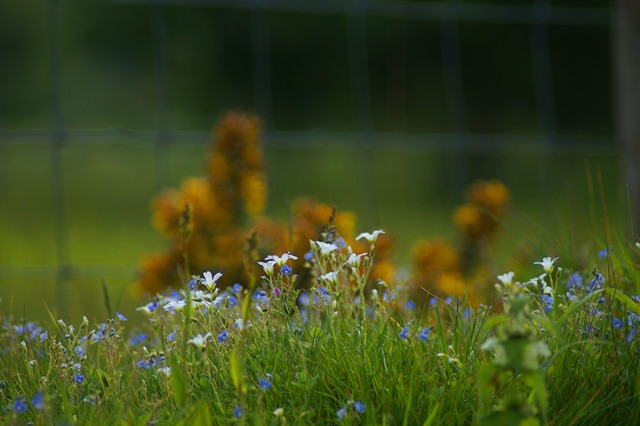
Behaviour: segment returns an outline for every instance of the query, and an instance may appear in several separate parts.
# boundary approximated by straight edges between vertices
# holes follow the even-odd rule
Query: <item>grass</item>
[[[0,187],[3,204],[0,210],[0,295],[9,311],[20,315],[27,312],[32,319],[46,320],[42,302],[57,311],[54,290],[58,259],[78,266],[67,280],[70,291],[65,318],[78,318],[86,312],[102,313],[100,283],[105,280],[120,309],[132,308],[137,302],[127,288],[134,280],[138,261],[144,254],[160,250],[165,243],[149,224],[149,200],[163,188],[176,187],[184,176],[199,174],[206,147],[174,146],[168,148],[158,163],[154,148],[122,144],[96,145],[69,145],[62,148],[64,224],[64,253],[57,253],[49,151],[38,145],[19,144],[0,146],[0,181],[11,183]],[[418,238],[455,237],[455,230],[451,222],[451,210],[463,199],[463,188],[452,186],[455,161],[451,155],[403,152],[399,150],[374,151],[370,164],[360,164],[354,152],[317,148],[302,150],[266,148],[270,192],[267,214],[286,222],[290,202],[299,195],[312,196],[358,214],[359,229],[385,228],[397,240],[396,259],[399,265],[409,266],[409,248]],[[590,205],[600,204],[581,182],[595,181],[598,169],[603,177],[611,222],[623,224],[625,196],[616,192],[618,171],[615,157],[565,156],[548,157],[547,186],[541,186],[539,162],[524,156],[487,155],[465,159],[469,175],[502,179],[513,192],[512,208],[505,222],[505,230],[492,253],[497,266],[508,265],[514,251],[521,250],[540,257],[547,248],[565,253],[596,240],[602,245],[602,233],[593,234],[592,229],[603,229],[597,216],[589,220]]]
[[[490,306],[469,307],[464,299],[431,300],[423,306],[408,306],[408,294],[402,282],[378,286],[361,299],[374,250],[358,259],[348,258],[348,251],[335,249],[323,255],[316,245],[310,267],[319,284],[304,292],[290,288],[295,278],[273,261],[271,273],[266,268],[260,283],[248,282],[231,289],[218,289],[213,277],[194,277],[181,291],[157,296],[140,307],[147,320],[130,328],[124,315],[112,312],[101,322],[68,323],[53,316],[44,325],[5,315],[0,336],[3,349],[0,379],[2,384],[0,420],[5,424],[70,424],[337,424],[519,424],[632,424],[640,420],[637,331],[640,321],[633,261],[640,249],[622,245],[594,258],[602,276],[575,270],[568,261],[549,259],[529,275],[516,271],[515,276],[501,275]],[[547,294],[555,298],[551,307],[541,296]]]

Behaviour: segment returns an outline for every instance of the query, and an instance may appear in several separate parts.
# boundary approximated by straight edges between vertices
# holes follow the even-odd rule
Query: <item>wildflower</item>
[[[305,261],[310,262],[313,257],[313,251],[311,250],[309,250],[304,256]]]
[[[40,343],[41,342],[45,341],[48,337],[48,332],[46,329],[44,332],[40,334],[39,339]]]
[[[272,385],[272,383],[266,379],[262,378],[259,381],[259,386],[261,390],[266,390],[264,391],[271,389]]]
[[[567,283],[567,287],[571,290],[575,287],[579,288],[583,288],[582,281],[583,283],[583,279],[582,277],[579,273],[575,272],[570,277]]]
[[[169,366],[166,366],[157,368],[157,369],[158,372],[163,374],[168,377],[171,375],[171,369]]]
[[[587,289],[588,293],[592,292],[594,288],[601,289],[603,284],[604,284],[605,280],[604,276],[601,274],[596,270],[595,269],[592,273],[594,276]]]
[[[365,412],[366,407],[365,404],[360,401],[355,401],[354,406],[354,408],[357,413],[361,413]]]
[[[361,258],[366,255],[366,253],[362,253],[357,255],[355,253],[351,253],[349,257],[346,262],[347,265],[353,268],[357,268],[360,266]]]
[[[473,313],[473,310],[469,307],[467,307],[464,312],[463,315],[465,319],[465,320],[469,320]]]
[[[231,295],[227,297],[227,299],[229,306],[230,307],[232,308],[238,305],[239,303],[236,297],[232,295]]]
[[[283,407],[278,407],[273,411],[273,415],[277,417],[282,417],[284,413],[284,411]]]
[[[151,315],[156,309],[158,305],[158,301],[155,301],[141,307],[138,307],[136,310],[144,312],[146,314]]]
[[[559,257],[555,256],[557,257],[552,258],[550,257],[546,257],[540,262],[534,262],[534,264],[538,264],[542,266],[543,269],[547,274],[551,274],[553,271],[553,266],[555,262]]]
[[[624,327],[624,322],[620,319],[616,317],[614,317],[612,321],[612,325],[614,329],[622,329],[623,325]]]
[[[189,281],[188,286],[189,290],[193,291],[195,290],[197,286],[197,282],[196,279],[193,278]]]
[[[608,247],[601,250],[598,253],[598,257],[602,259],[605,259],[609,253],[609,249]]]
[[[279,287],[274,287],[273,292],[275,297],[280,297],[281,293],[281,289],[280,291]]]
[[[407,339],[409,332],[408,326],[407,328],[406,325],[400,333],[399,332],[399,337],[404,340],[405,339]]]
[[[543,309],[545,313],[548,313],[553,307],[554,302],[553,297],[546,294],[541,295],[541,302],[544,304]]]
[[[176,340],[176,330],[174,330],[169,334],[167,335],[166,340],[167,342],[171,342]]]
[[[637,331],[635,328],[631,330],[626,339],[626,341],[629,345],[634,339]]]
[[[192,339],[188,340],[188,343],[192,344],[202,350],[204,350],[206,346],[208,339],[212,336],[211,333],[206,333],[205,335],[201,335],[199,334],[193,337]]]
[[[256,262],[260,265],[261,265],[265,273],[269,276],[273,275],[274,270],[274,266],[276,262],[273,260],[269,260],[271,261],[263,262]]]
[[[503,285],[507,286],[512,284],[512,281],[514,276],[514,272],[509,272],[498,276],[497,279],[501,281]]]
[[[408,310],[414,310],[415,308],[415,304],[412,300],[408,300],[405,305],[405,308]]]
[[[340,271],[331,271],[333,272],[328,272],[318,278],[322,281],[324,281],[330,283],[337,283],[337,278]]]
[[[339,249],[336,245],[319,241],[314,241],[310,241],[312,248],[315,243],[316,248],[320,251],[321,256],[326,256],[333,251]]]
[[[260,291],[255,297],[257,301],[256,306],[260,311],[265,312],[266,312],[269,306],[269,299],[266,292],[264,291]]]
[[[241,418],[244,412],[241,406],[239,406],[239,405],[235,407],[233,411],[233,416],[238,419]]]
[[[363,238],[367,240],[370,244],[374,244],[380,234],[384,234],[384,230],[377,230],[372,233],[370,233],[364,232],[357,236],[356,240],[359,240]]]
[[[175,300],[173,299],[169,301],[164,305],[164,310],[172,314],[175,314],[175,310],[180,311],[186,306],[186,301],[184,300]]]
[[[243,287],[239,283],[235,283],[232,287],[231,292],[236,295],[240,294],[242,291]]]
[[[152,363],[146,360],[143,359],[139,361],[136,364],[138,368],[147,369],[151,367],[152,365]]]
[[[215,276],[209,271],[204,271],[203,276],[202,283],[212,292],[216,285],[216,283],[222,275],[222,273],[218,272]]]
[[[32,399],[31,403],[34,408],[39,411],[43,411],[45,408],[45,403],[44,394],[41,392],[37,392]]]
[[[146,339],[146,334],[144,333],[136,334],[133,332],[131,332],[129,342],[130,346],[136,346],[134,345],[143,343]]]
[[[116,312],[115,314],[117,318],[121,320],[122,321],[127,321],[127,317],[120,313],[121,312]]]
[[[79,384],[81,384],[85,379],[84,375],[83,375],[79,373],[75,375],[75,377],[74,381]]]
[[[286,276],[290,274],[292,271],[291,267],[290,267],[287,265],[283,265],[282,267],[281,265],[280,272],[281,274]]]
[[[228,336],[228,332],[225,330],[223,330],[219,335],[218,333],[217,340],[221,343],[222,343],[226,340]]]
[[[74,351],[78,357],[82,357],[84,354],[84,349],[80,346],[76,346],[74,349]]]
[[[425,327],[425,328],[422,329],[418,335],[417,338],[423,342],[426,342],[428,339],[430,335],[430,329]]]
[[[347,411],[347,407],[345,406],[344,406],[338,410],[336,414],[337,414],[338,419],[343,419],[346,415]]]
[[[292,255],[290,253],[286,253],[281,256],[271,255],[270,255],[265,258],[265,260],[270,261],[274,261],[277,265],[281,267],[285,265],[285,263],[290,259],[295,260],[299,259],[296,257],[298,256]]]
[[[21,397],[17,397],[13,405],[13,410],[18,414],[22,414],[26,411],[27,407],[25,400]]]

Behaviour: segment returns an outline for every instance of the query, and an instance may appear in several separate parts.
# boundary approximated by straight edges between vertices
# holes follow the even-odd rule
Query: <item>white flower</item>
[[[360,263],[362,257],[366,255],[366,253],[359,254],[357,255],[353,253],[352,252],[346,262],[347,265],[353,268],[355,268],[359,267]]]
[[[270,255],[266,257],[267,261],[271,260],[276,262],[274,263],[278,265],[278,266],[282,266],[290,259],[297,260],[298,258],[294,255],[289,254],[291,253],[284,253],[282,256]]]
[[[171,374],[171,368],[168,366],[164,366],[166,367],[161,367],[157,368],[157,371],[164,374],[165,376],[169,377]]]
[[[212,335],[210,332],[204,335],[204,336],[199,334],[193,337],[192,339],[188,340],[188,343],[192,344],[197,347],[201,349],[205,348],[208,341],[208,339],[212,337]]]
[[[273,415],[277,417],[282,417],[284,413],[284,411],[283,407],[278,407],[280,408],[276,408],[273,412]]]
[[[333,271],[331,272],[325,273],[324,275],[320,276],[320,280],[332,283],[336,283],[339,272],[340,271]]]
[[[164,310],[170,312],[172,312],[176,310],[180,311],[181,310],[186,306],[186,301],[184,300],[180,300],[170,299],[164,306]]]
[[[373,233],[369,233],[365,232],[360,234],[356,239],[357,240],[364,238],[370,243],[373,244],[375,243],[379,235],[384,233],[384,231],[382,230],[375,230],[377,231],[373,231]]]
[[[267,275],[272,275],[274,271],[274,266],[277,262],[274,260],[270,260],[267,262],[256,262],[260,265],[261,265],[264,271]]]
[[[497,279],[501,281],[503,285],[510,285],[512,282],[514,276],[514,272],[509,272],[498,276]]]
[[[315,243],[315,245],[320,252],[323,256],[327,255],[333,251],[338,249],[338,247],[334,244],[330,243],[326,243],[319,241],[314,241],[310,240],[310,243],[312,247]]]
[[[541,262],[534,262],[534,264],[538,264],[542,266],[544,270],[547,274],[551,274],[553,271],[553,265],[558,258],[557,256],[553,258],[549,257],[545,257]]]
[[[203,278],[202,282],[209,290],[213,290],[215,287],[217,281],[222,275],[222,273],[217,273],[214,277],[210,271],[207,271],[203,273]]]

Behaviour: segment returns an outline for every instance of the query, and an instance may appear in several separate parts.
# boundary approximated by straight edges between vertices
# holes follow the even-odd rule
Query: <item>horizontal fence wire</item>
[[[264,10],[278,12],[294,12],[308,14],[331,15],[358,15],[387,18],[400,18],[410,20],[445,21],[464,21],[509,24],[539,22],[557,25],[584,26],[611,26],[611,9],[604,7],[567,7],[544,4],[522,5],[500,5],[462,2],[456,1],[440,3],[379,0],[375,1],[319,0],[114,0],[88,0],[95,2],[129,5],[156,5],[205,7],[246,10]]]
[[[579,155],[618,156],[613,134],[605,136],[557,134],[547,26],[592,27],[612,27],[612,7],[568,7],[551,5],[545,0],[536,0],[529,5],[501,5],[465,2],[453,0],[438,3],[380,0],[86,0],[84,2],[127,6],[144,5],[151,6],[157,100],[160,106],[157,129],[100,128],[82,129],[66,128],[60,99],[64,96],[57,46],[58,17],[56,10],[60,0],[49,0],[49,36],[51,55],[52,129],[0,129],[0,146],[27,145],[45,145],[52,151],[52,188],[56,213],[57,264],[37,265],[0,264],[0,279],[18,281],[56,281],[56,288],[64,290],[66,280],[99,280],[107,277],[113,280],[131,280],[137,268],[137,264],[78,264],[70,262],[67,252],[64,203],[61,195],[63,191],[60,167],[60,150],[67,146],[127,145],[155,147],[158,176],[162,175],[167,147],[178,148],[199,147],[210,143],[211,132],[207,130],[172,130],[169,111],[171,84],[166,55],[166,8],[195,7],[245,10],[251,12],[254,77],[257,111],[265,118],[264,149],[304,150],[321,149],[366,152],[432,153],[453,154],[457,160],[457,169],[451,171],[452,176],[459,175],[464,165],[463,154],[513,155],[518,156]],[[325,129],[293,130],[275,130],[270,127],[271,99],[268,17],[267,12],[287,12],[305,14],[344,16],[347,20],[348,47],[356,131],[344,132]],[[367,87],[366,34],[362,19],[368,17],[441,22],[447,106],[451,120],[451,133],[396,133],[372,130]],[[460,44],[457,25],[464,22],[530,25],[536,93],[542,132],[535,134],[478,134],[467,131],[464,113],[464,91],[460,71]]]

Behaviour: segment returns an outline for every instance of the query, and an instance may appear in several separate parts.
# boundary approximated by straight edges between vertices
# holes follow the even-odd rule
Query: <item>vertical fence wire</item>
[[[461,47],[458,22],[453,20],[447,20],[441,23],[441,28],[443,63],[443,70],[446,102],[450,131],[454,136],[453,141],[454,147],[452,151],[449,169],[450,181],[454,194],[461,194],[468,181],[467,175],[465,154],[468,143],[466,135],[467,131],[462,63]],[[450,0],[447,4],[452,12],[457,6],[457,0]]]
[[[548,13],[547,5],[549,0],[536,0],[531,26],[531,47],[533,74],[540,134],[544,147],[539,165],[539,187],[543,194],[549,194],[543,189],[549,187],[550,182],[554,177],[550,175],[554,167],[550,167],[550,155],[556,143],[557,126],[553,84],[550,45],[546,12]]]
[[[271,96],[270,47],[267,10],[263,9],[255,9],[250,12],[251,16],[251,35],[253,67],[254,89],[254,104],[257,112],[262,120],[264,128],[268,132],[271,128],[272,123],[271,110]]]
[[[152,38],[154,65],[155,81],[155,87],[157,103],[157,119],[156,130],[158,130],[156,139],[154,143],[155,151],[155,183],[158,190],[164,188],[169,182],[168,176],[169,168],[167,162],[167,156],[166,152],[167,148],[172,142],[170,102],[170,80],[168,60],[166,12],[165,7],[160,2],[156,2],[152,7]]]
[[[379,212],[374,187],[371,182],[373,177],[373,151],[371,147],[372,137],[372,128],[370,106],[369,83],[365,18],[363,14],[358,12],[366,9],[368,0],[353,0],[352,4],[354,13],[346,17],[347,21],[349,66],[350,70],[350,82],[352,95],[355,126],[358,131],[360,152],[358,158],[360,195],[362,204],[368,212],[368,217],[373,218],[374,222],[379,222]],[[377,226],[377,223],[364,223],[363,226],[368,227]]]
[[[62,101],[62,84],[61,80],[59,42],[59,21],[58,0],[49,0],[47,4],[47,17],[48,23],[47,32],[49,41],[50,67],[51,115],[53,128],[50,149],[51,187],[54,216],[54,234],[56,258],[55,291],[55,297],[58,310],[61,315],[65,315],[68,291],[68,280],[71,275],[66,217],[62,151],[65,139],[64,124],[64,117]]]

